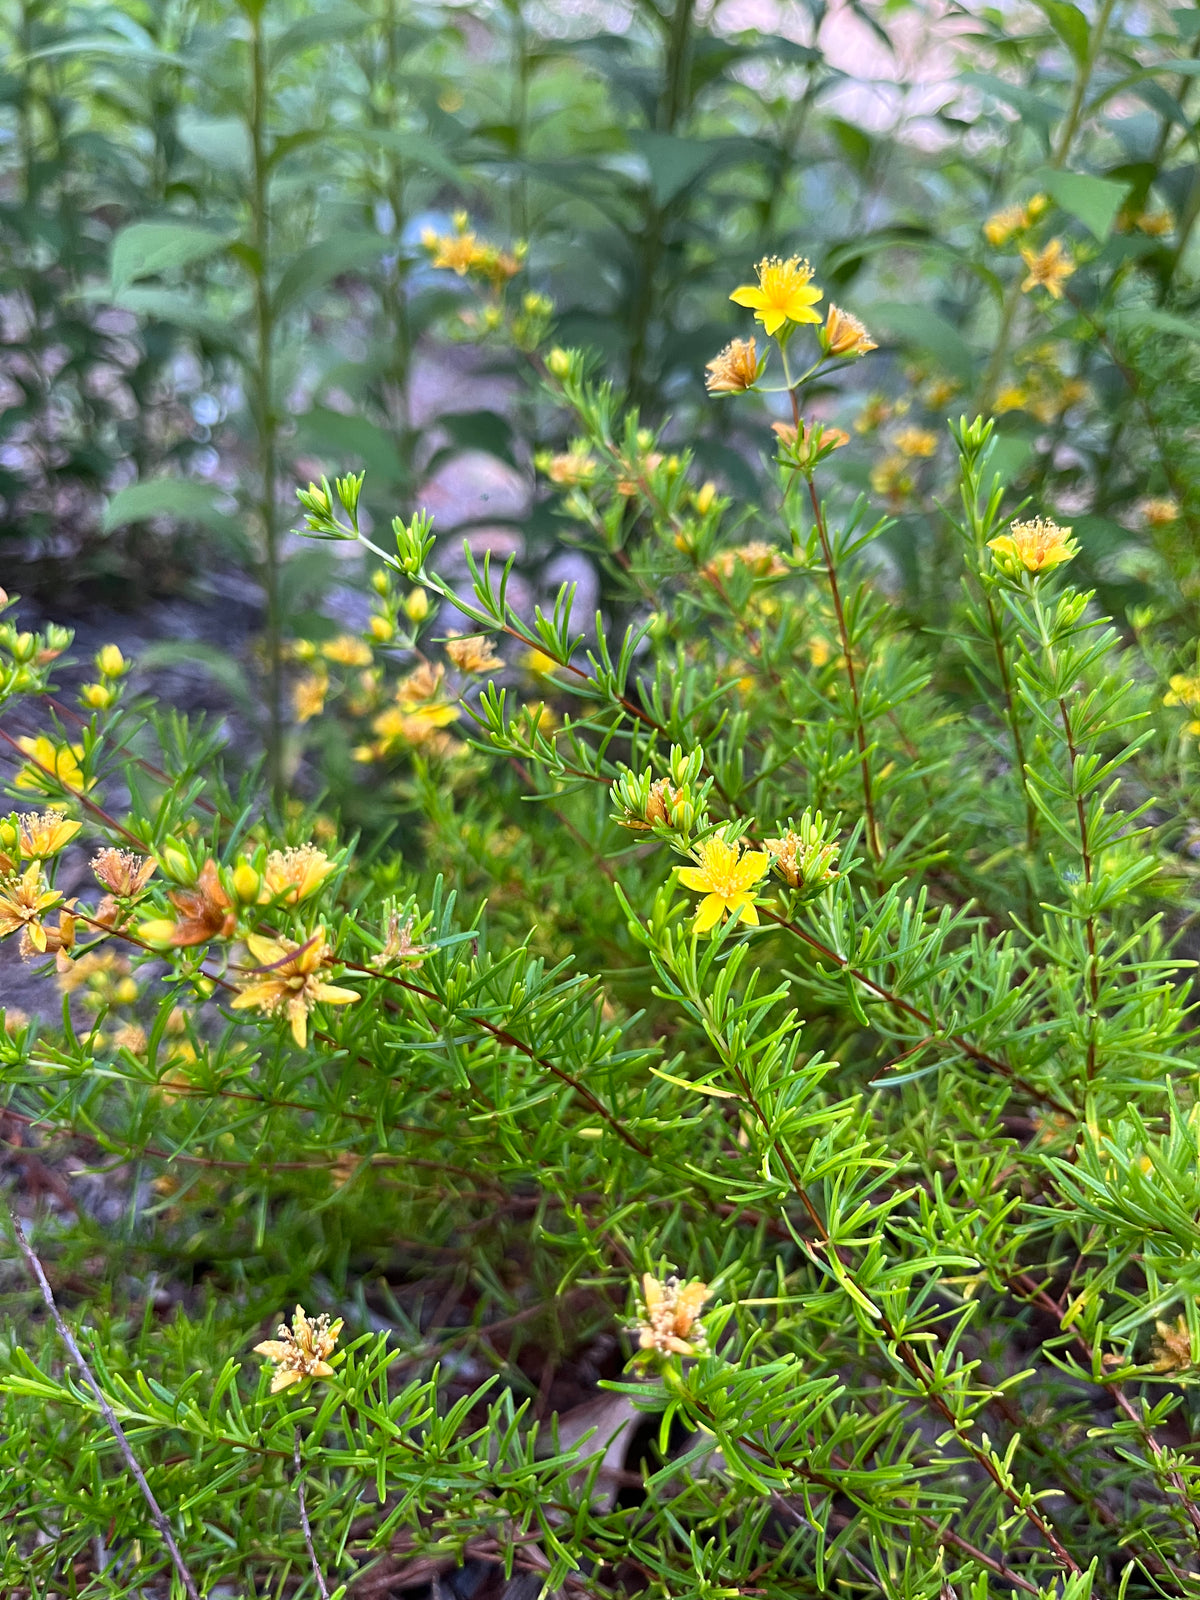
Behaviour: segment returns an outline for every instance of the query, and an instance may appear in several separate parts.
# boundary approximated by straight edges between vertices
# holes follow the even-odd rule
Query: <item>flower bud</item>
[[[100,649],[95,658],[96,670],[105,678],[116,678],[122,676],[128,669],[128,665],[118,645],[109,643]]]
[[[242,904],[249,905],[257,903],[262,886],[260,874],[246,861],[242,859],[235,867],[232,876],[232,884],[236,897]]]
[[[423,588],[415,588],[409,593],[404,602],[404,611],[411,621],[418,623],[424,620],[428,616],[430,609],[430,603],[427,591]]]

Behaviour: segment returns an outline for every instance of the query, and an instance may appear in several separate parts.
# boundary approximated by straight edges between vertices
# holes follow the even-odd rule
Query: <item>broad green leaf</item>
[[[276,68],[291,55],[318,45],[351,38],[367,26],[369,18],[363,11],[347,7],[325,7],[291,25],[269,44],[268,53],[271,67]]]
[[[331,473],[361,464],[366,470],[373,486],[378,489],[384,484],[404,483],[408,470],[391,434],[361,416],[349,415],[322,407],[315,407],[297,419],[297,446],[302,452],[315,456]]]
[[[275,315],[282,315],[313,291],[341,273],[370,265],[378,260],[386,248],[386,243],[375,234],[343,234],[318,242],[296,256],[283,272],[274,294]]]
[[[419,132],[384,129],[338,129],[337,137],[349,137],[369,148],[373,147],[392,154],[417,167],[424,167],[457,184],[463,181],[463,171],[436,141]]]
[[[1065,45],[1078,66],[1084,66],[1088,59],[1090,40],[1090,24],[1082,11],[1068,0],[1037,0],[1039,7],[1046,16],[1055,32]]]
[[[974,374],[975,361],[969,346],[950,322],[928,307],[900,303],[884,302],[872,306],[867,314],[870,327],[879,332],[890,331],[897,340],[933,355],[950,374],[961,381],[969,381]]]
[[[1012,106],[1048,146],[1050,132],[1062,114],[1061,108],[1043,99],[1029,90],[990,74],[972,71],[967,71],[959,75],[959,82],[977,87],[989,93],[994,97]]]
[[[440,426],[446,430],[457,444],[466,448],[485,451],[507,462],[515,464],[512,443],[512,428],[507,419],[489,409],[445,414],[439,418]]]
[[[103,299],[138,316],[172,324],[215,346],[244,354],[245,345],[236,325],[236,317],[219,318],[211,313],[197,296],[179,291],[132,285],[114,296],[104,289],[86,298]]]
[[[1060,207],[1078,220],[1102,243],[1107,237],[1132,185],[1090,175],[1046,168],[1036,175],[1036,181],[1043,186]]]
[[[118,491],[111,497],[105,510],[102,526],[107,533],[121,526],[159,516],[168,516],[179,521],[196,522],[215,527],[224,533],[233,519],[218,507],[217,502],[224,497],[223,492],[214,486],[189,479],[159,477],[134,483]]]
[[[111,251],[110,276],[114,292],[119,293],[138,279],[166,273],[216,254],[228,245],[233,234],[189,223],[191,222],[137,222],[126,227],[114,238]]]
[[[246,124],[241,117],[202,117],[183,110],[177,118],[177,133],[182,145],[207,164],[227,172],[245,175],[252,169],[252,151],[250,137]]]
[[[714,162],[716,142],[684,138],[668,134],[639,130],[630,135],[631,145],[647,164],[651,193],[656,205],[665,206],[698,178]]]
[[[1172,313],[1147,306],[1121,308],[1111,313],[1108,318],[1108,326],[1112,331],[1120,333],[1156,332],[1166,333],[1193,340],[1200,340],[1200,318],[1194,321]]]

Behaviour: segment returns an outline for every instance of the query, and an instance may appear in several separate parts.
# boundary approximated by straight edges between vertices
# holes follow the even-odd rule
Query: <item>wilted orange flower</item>
[[[51,857],[60,852],[81,828],[81,822],[68,819],[61,812],[50,810],[42,814],[24,813],[18,817],[18,834],[20,854],[26,859],[43,859]]]
[[[294,904],[312,895],[336,869],[326,853],[310,843],[280,851],[273,851],[268,855],[264,876],[264,882],[271,898],[282,898],[286,904]]]
[[[812,269],[807,260],[795,256],[784,260],[778,257],[768,257],[759,262],[756,269],[759,281],[757,285],[743,285],[734,290],[730,298],[735,304],[752,310],[768,335],[773,337],[784,324],[820,323],[821,317],[811,307],[822,298],[822,290],[811,286]]]
[[[1139,509],[1144,520],[1149,527],[1156,528],[1169,526],[1180,518],[1180,503],[1173,497],[1147,497],[1140,502]]]
[[[1154,1370],[1160,1372],[1179,1372],[1194,1366],[1191,1347],[1191,1336],[1185,1316],[1179,1315],[1174,1323],[1156,1322],[1156,1336],[1151,1349]]]
[[[747,340],[734,339],[706,364],[706,385],[708,392],[713,394],[743,392],[751,388],[760,374],[761,366],[756,349],[756,341],[753,336]]]
[[[1036,574],[1069,561],[1078,553],[1078,545],[1071,539],[1071,527],[1062,528],[1049,519],[1038,518],[1032,521],[1013,523],[1008,534],[1002,535],[988,542],[998,568],[1012,576],[1022,570]]]
[[[734,919],[758,926],[759,919],[754,900],[754,886],[769,872],[770,858],[766,852],[751,851],[742,856],[740,842],[727,842],[722,833],[716,833],[692,850],[698,866],[678,868],[679,881],[686,887],[703,895],[694,919],[696,933],[706,932],[731,912]]]
[[[821,337],[822,346],[828,354],[836,356],[859,356],[876,349],[877,345],[869,336],[863,323],[856,317],[830,303]]]
[[[157,863],[153,858],[140,856],[135,853],[110,847],[101,851],[93,858],[92,868],[97,880],[115,895],[122,897],[132,897],[141,893],[149,879],[156,870]]]
[[[397,963],[416,968],[421,966],[431,947],[417,945],[412,938],[413,921],[411,917],[402,925],[397,911],[393,910],[389,913],[386,936],[382,948],[369,964],[376,969],[381,971]]]
[[[478,673],[497,670],[505,665],[503,659],[495,650],[490,639],[485,636],[471,636],[449,638],[445,646],[447,654],[456,668],[465,673]]]
[[[909,459],[897,453],[889,453],[872,468],[869,477],[870,484],[875,493],[885,496],[892,504],[898,504],[914,492],[915,484]]]
[[[176,920],[158,919],[143,924],[139,931],[142,938],[151,943],[161,943],[179,947],[194,946],[215,938],[229,938],[235,930],[237,918],[232,901],[220,883],[216,863],[209,858],[200,870],[194,887],[169,891],[168,899],[180,914]]]
[[[318,1003],[341,1005],[355,1002],[361,997],[357,992],[325,983],[319,974],[329,960],[324,929],[318,929],[306,942],[297,944],[289,940],[273,940],[252,934],[247,936],[247,944],[259,967],[251,970],[250,981],[241,984],[231,1004],[232,1009],[256,1008],[270,1015],[283,1010],[287,1015],[295,1042],[302,1048],[306,1046],[308,1015]]]
[[[1029,271],[1021,286],[1023,292],[1028,293],[1038,287],[1045,287],[1054,299],[1061,299],[1063,294],[1062,284],[1076,271],[1076,266],[1064,248],[1060,239],[1056,237],[1050,240],[1041,252],[1037,252],[1026,246],[1021,246],[1021,254]]]
[[[343,1318],[332,1322],[326,1313],[310,1319],[301,1306],[297,1304],[290,1329],[283,1322],[278,1326],[278,1339],[262,1341],[254,1347],[254,1353],[263,1355],[276,1366],[269,1392],[276,1393],[306,1378],[315,1377],[327,1378],[335,1374],[327,1359],[332,1354],[343,1326]]]
[[[710,1293],[708,1286],[699,1280],[682,1283],[674,1276],[663,1282],[646,1273],[642,1276],[643,1306],[638,1328],[640,1350],[654,1350],[661,1355],[676,1354],[689,1357],[706,1349],[704,1331],[699,1321],[699,1314]]]

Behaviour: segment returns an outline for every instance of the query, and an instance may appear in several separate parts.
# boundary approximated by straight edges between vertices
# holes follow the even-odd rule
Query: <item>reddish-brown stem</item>
[[[1065,699],[1060,697],[1058,703],[1069,762],[1069,776],[1075,807],[1085,885],[1090,891],[1093,880],[1093,865],[1089,826],[1083,795],[1078,786],[1078,765],[1080,753],[1076,746],[1069,710]],[[1089,1022],[1086,1073],[1089,1083],[1094,1078],[1097,1064],[1097,1047],[1096,1032],[1099,1019],[1100,984],[1097,931],[1095,914],[1090,911],[1084,924],[1088,951],[1087,981],[1091,1005]]]

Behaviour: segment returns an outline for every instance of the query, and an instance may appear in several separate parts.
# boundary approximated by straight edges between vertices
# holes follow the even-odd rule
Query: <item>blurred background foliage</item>
[[[512,0],[466,6],[298,0],[3,0],[6,66],[0,79],[0,318],[3,330],[0,549],[6,583],[66,614],[88,602],[127,603],[235,569],[261,587],[268,709],[276,731],[287,716],[281,660],[296,618],[311,635],[332,582],[327,552],[292,552],[293,484],[322,471],[367,468],[367,515],[408,513],[472,459],[478,495],[433,494],[440,523],[508,525],[526,568],[542,571],[571,531],[535,487],[534,454],[561,443],[562,420],[535,397],[525,358],[486,338],[469,281],[432,265],[421,235],[465,209],[480,236],[529,248],[507,295],[548,294],[558,341],[592,347],[625,397],[676,446],[691,445],[722,490],[758,496],[767,419],[710,402],[703,367],[728,336],[728,293],[765,253],[808,255],[826,292],[865,318],[882,348],[845,389],[818,397],[827,415],[867,441],[838,464],[847,494],[870,486],[897,518],[882,548],[896,596],[928,620],[947,604],[946,523],[929,494],[950,416],[995,409],[1013,489],[1083,533],[1088,575],[1119,618],[1146,604],[1197,629],[1196,294],[1192,244],[1200,197],[1196,112],[1200,13],[1153,4],[923,5],[723,0],[591,0],[568,6]],[[1028,263],[1058,239],[1072,272],[1048,287],[1030,286]]]

